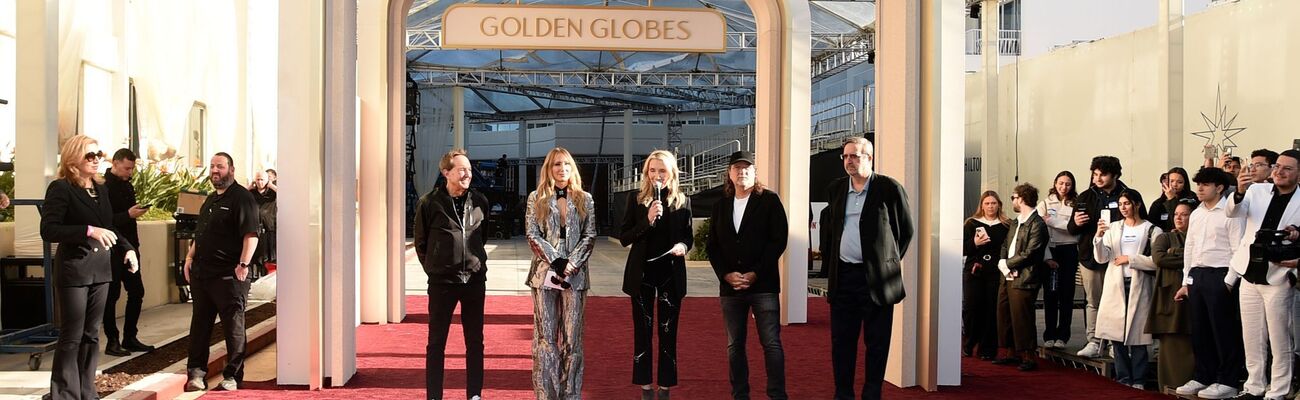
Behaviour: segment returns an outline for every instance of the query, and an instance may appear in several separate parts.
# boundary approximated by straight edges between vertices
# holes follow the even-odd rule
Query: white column
[[[388,203],[387,173],[388,141],[384,138],[388,135],[387,98],[388,85],[386,52],[387,2],[365,1],[358,4],[358,22],[357,93],[361,99],[361,136],[369,140],[360,140],[360,207],[360,318],[363,323],[388,323],[387,305],[388,276],[386,244]]]
[[[985,131],[981,141],[982,177],[982,190],[1000,190],[1003,183],[1000,174],[1003,153],[999,150],[1007,149],[1003,145],[1002,135],[999,129],[999,85],[998,81],[999,69],[1000,5],[1000,0],[982,0],[981,19],[983,75],[985,86],[985,113],[984,117]]]
[[[921,75],[921,4],[924,0],[877,2],[877,51],[881,56],[876,59],[876,111],[875,170],[902,183],[909,199],[909,205],[914,215],[919,212],[918,201],[924,195],[920,189],[920,157],[913,156],[919,154]],[[926,294],[918,292],[919,262],[917,246],[914,241],[902,260],[904,287],[908,296],[894,308],[894,324],[886,380],[900,387],[909,387],[917,384],[917,342],[918,299]]]
[[[1167,136],[1168,165],[1183,165],[1183,120],[1184,28],[1184,5],[1182,0],[1159,0],[1159,7],[1157,29],[1158,40],[1161,44],[1159,60],[1161,73],[1157,74],[1160,94],[1164,101],[1160,102],[1160,110],[1166,118],[1161,123]]]
[[[921,93],[921,193],[908,193],[921,204],[916,211],[918,218],[918,249],[921,274],[917,296],[922,303],[920,308],[918,382],[925,390],[934,391],[941,385],[960,385],[961,298],[962,280],[960,271],[941,267],[961,264],[964,178],[965,116],[964,31],[966,12],[962,2],[928,0],[924,3],[922,16],[923,53]]]
[[[15,46],[16,64],[15,98],[11,100],[10,106],[14,107],[16,120],[16,153],[22,153],[15,159],[15,192],[9,196],[21,199],[43,199],[48,184],[55,174],[58,151],[57,132],[59,5],[59,0],[23,0],[16,3],[16,42]],[[40,216],[35,207],[25,206],[15,208],[15,253],[26,255],[40,254],[42,241],[39,234]]]
[[[357,33],[358,0],[332,0],[326,3],[325,26],[329,27],[325,36],[324,95],[325,122],[324,137],[324,161],[322,232],[323,284],[324,369],[331,386],[342,387],[356,372],[356,224],[356,190],[357,88],[357,64],[358,56]]]
[[[387,222],[387,255],[388,281],[387,285],[388,303],[388,322],[399,322],[406,316],[405,299],[405,243],[406,239],[405,174],[405,122],[406,92],[405,88],[406,66],[406,28],[407,14],[413,0],[389,0],[388,5],[387,44],[386,49],[388,89],[388,139],[386,185],[388,193]]]
[[[624,111],[623,116],[623,160],[624,170],[626,174],[631,174],[631,167],[633,162],[632,151],[632,131],[633,111],[629,109]],[[613,178],[622,179],[628,179],[632,177],[628,176],[620,176]]]
[[[453,148],[460,149],[465,149],[465,128],[466,123],[464,103],[465,97],[464,87],[459,86],[452,87],[453,113]]]
[[[306,385],[312,389],[321,388],[323,379],[321,301],[321,200],[322,165],[321,150],[323,126],[323,27],[324,7],[321,2],[308,0],[284,0],[279,3],[278,124],[279,143],[278,152],[280,182],[278,195],[281,202],[293,207],[285,207],[278,212],[279,276],[277,290],[277,337],[293,339],[277,341],[277,385]]]
[[[808,216],[809,205],[808,188],[811,89],[810,72],[810,16],[807,2],[797,0],[747,0],[758,26],[757,73],[755,129],[755,153],[760,179],[772,185],[782,197],[786,207],[789,229],[787,248],[780,265],[782,277],[782,324],[807,322],[807,269],[809,241]]]

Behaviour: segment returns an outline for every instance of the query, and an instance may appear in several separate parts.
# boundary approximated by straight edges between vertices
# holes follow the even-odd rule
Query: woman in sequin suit
[[[582,190],[582,182],[573,158],[566,149],[556,148],[549,152],[541,169],[538,188],[527,197],[526,236],[533,254],[527,285],[531,287],[534,301],[533,366],[533,385],[537,399],[581,399],[583,364],[582,334],[585,297],[589,287],[587,266],[594,244],[596,233],[593,197]]]

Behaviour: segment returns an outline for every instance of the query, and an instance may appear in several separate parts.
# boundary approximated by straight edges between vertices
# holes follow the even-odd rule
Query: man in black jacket
[[[998,294],[997,327],[1000,344],[1008,350],[1007,357],[994,361],[998,365],[1019,364],[1019,371],[1031,371],[1037,367],[1033,350],[1037,347],[1034,304],[1041,280],[1037,273],[1045,258],[1049,236],[1045,222],[1037,213],[1033,205],[1038,204],[1038,189],[1029,184],[1023,183],[1014,188],[1011,198],[1013,209],[1018,215],[1001,250],[1001,258],[998,265],[1003,277]]]
[[[780,338],[780,298],[781,278],[778,264],[787,244],[788,230],[786,215],[778,195],[756,181],[756,169],[753,164],[753,155],[747,151],[737,151],[731,155],[724,192],[728,195],[716,202],[712,209],[707,247],[710,262],[720,281],[720,299],[728,340],[728,356],[733,400],[749,400],[748,365],[745,347],[748,317],[752,311],[760,341],[764,350],[768,399],[786,400],[784,354]]]
[[[140,272],[130,273],[122,255],[117,255],[118,250],[114,250],[115,254],[112,258],[113,279],[109,286],[103,321],[104,331],[107,341],[104,353],[113,356],[129,356],[131,351],[146,352],[154,350],[154,346],[142,344],[137,338],[139,317],[141,312],[144,289]],[[137,157],[130,149],[122,148],[114,153],[111,168],[104,175],[104,182],[113,213],[114,225],[121,234],[120,238],[126,240],[139,251],[140,245],[136,220],[147,211],[148,207],[136,203],[135,191],[130,181],[135,169]],[[127,290],[127,300],[121,341],[119,341],[116,317],[116,305],[123,287]]]
[[[1075,216],[1067,223],[1067,229],[1071,234],[1086,238],[1094,237],[1097,229],[1097,220],[1105,214],[1110,222],[1121,220],[1118,198],[1121,193],[1129,189],[1120,179],[1122,172],[1122,167],[1119,160],[1112,156],[1098,156],[1093,158],[1090,166],[1091,176],[1091,186],[1075,199]],[[1098,311],[1107,264],[1096,262],[1093,258],[1093,246],[1091,240],[1080,240],[1078,244],[1081,264],[1084,268],[1080,270],[1085,297],[1087,302],[1085,316],[1087,345],[1076,354],[1082,357],[1096,358],[1103,355],[1102,342],[1094,336]]]
[[[854,381],[858,338],[863,333],[867,352],[862,399],[879,399],[889,352],[894,308],[905,296],[900,263],[915,233],[906,194],[900,184],[892,178],[872,172],[874,147],[866,138],[854,137],[845,140],[841,157],[848,176],[836,180],[829,187],[829,219],[824,221],[821,248],[824,263],[829,266],[829,301],[831,308],[832,357],[836,400],[850,400],[854,398]]]
[[[467,399],[475,400],[480,398],[484,372],[484,345],[483,326],[487,261],[483,221],[488,214],[489,205],[485,196],[469,188],[473,174],[470,162],[464,150],[455,149],[445,154],[439,164],[442,175],[446,178],[446,187],[438,187],[421,198],[416,210],[414,233],[414,246],[418,257],[428,277],[429,311],[428,345],[426,351],[426,399],[442,399],[445,351],[449,329],[454,311],[459,302],[461,309],[461,320],[466,346]]]

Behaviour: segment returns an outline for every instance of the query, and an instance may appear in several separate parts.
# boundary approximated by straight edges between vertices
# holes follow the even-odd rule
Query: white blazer
[[[1249,247],[1254,242],[1257,231],[1261,229],[1261,225],[1273,196],[1274,185],[1270,183],[1256,183],[1249,187],[1241,203],[1234,203],[1235,195],[1230,195],[1227,200],[1226,209],[1229,218],[1246,218],[1246,225],[1243,237],[1230,262],[1231,272],[1225,278],[1225,283],[1235,286],[1240,278],[1247,270],[1249,263]],[[1300,194],[1294,194],[1286,207],[1278,228],[1283,228],[1289,225],[1300,225]],[[1275,263],[1270,263],[1267,275],[1267,280],[1270,285],[1289,285],[1287,275],[1295,275],[1294,269],[1284,268]]]

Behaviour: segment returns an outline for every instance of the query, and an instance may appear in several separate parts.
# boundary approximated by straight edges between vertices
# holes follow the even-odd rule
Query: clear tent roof
[[[752,48],[730,50],[725,53],[680,53],[611,51],[519,50],[456,50],[436,49],[412,49],[407,52],[408,68],[413,71],[575,72],[580,71],[634,73],[723,73],[752,74],[755,70],[755,53]],[[875,17],[875,3],[867,1],[812,1],[810,5],[815,60],[823,51],[834,51],[835,44],[823,39],[827,35],[864,35],[870,33]],[[550,109],[570,109],[590,107],[593,103],[561,101],[554,97],[521,94],[516,92],[478,87],[466,99],[467,111],[483,113],[514,113]],[[726,15],[728,33],[755,32],[756,28],[751,11],[743,0],[655,0],[654,7],[712,8]],[[688,95],[675,96],[609,88],[563,86],[547,87],[542,90],[589,97],[671,106],[689,102]],[[440,29],[443,12],[451,5],[461,3],[481,3],[477,1],[435,0],[415,0],[408,15],[408,31],[436,31]],[[637,7],[648,3],[616,0],[547,0],[522,2],[530,4]],[[753,95],[752,86],[722,89],[709,89],[725,94]],[[511,3],[493,1],[484,3]]]

